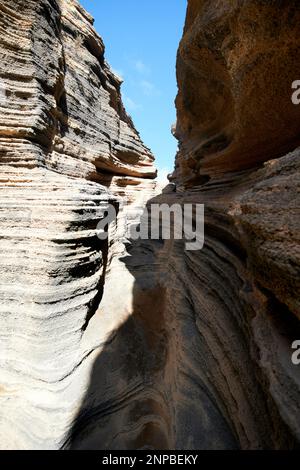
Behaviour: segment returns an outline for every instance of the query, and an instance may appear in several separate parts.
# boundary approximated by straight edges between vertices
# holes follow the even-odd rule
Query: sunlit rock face
[[[66,0],[6,0],[0,2],[1,45],[0,108],[0,229],[1,235],[0,306],[0,448],[29,449],[58,449],[64,444],[80,407],[90,380],[90,372],[94,359],[101,348],[109,328],[114,329],[120,320],[111,311],[110,324],[91,335],[90,322],[98,309],[112,252],[108,252],[108,243],[117,250],[118,239],[103,242],[98,238],[97,224],[105,216],[109,202],[117,207],[124,193],[132,205],[143,193],[145,198],[153,193],[155,172],[152,153],[144,146],[122,104],[120,92],[120,80],[114,75],[105,61],[103,42],[93,29],[92,20],[76,1]]]
[[[268,159],[280,157],[299,145],[299,130],[300,118],[299,107],[293,105],[291,98],[292,92],[291,85],[300,75],[299,55],[300,11],[297,0],[286,2],[279,1],[241,0],[228,1],[190,0],[188,4],[187,19],[183,37],[179,48],[177,74],[179,86],[177,101],[178,119],[176,133],[180,142],[180,152],[177,160],[178,172],[182,181],[194,183],[199,180],[228,172],[254,168]]]
[[[103,42],[94,31],[91,18],[75,0],[0,1],[0,20],[2,25],[0,92],[0,140],[1,144],[0,219],[1,242],[0,271],[0,448],[21,449],[270,449],[300,447],[300,368],[291,362],[293,341],[300,340],[299,315],[299,162],[298,135],[300,108],[291,104],[291,82],[300,78],[298,63],[300,7],[297,2],[189,0],[185,28],[178,54],[177,138],[180,142],[172,184],[157,196],[152,154],[143,144],[121,102],[120,82],[105,63]],[[180,204],[193,203],[205,204],[205,245],[201,251],[187,251],[184,240],[140,240],[123,231],[137,223],[139,208],[152,203]],[[99,240],[99,225],[111,203],[118,211],[118,218],[109,226],[109,239]]]

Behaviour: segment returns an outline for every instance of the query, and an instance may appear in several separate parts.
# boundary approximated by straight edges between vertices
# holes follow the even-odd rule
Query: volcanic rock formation
[[[2,448],[31,449],[136,449],[272,449],[300,447],[300,368],[292,363],[292,342],[300,339],[299,289],[300,255],[299,242],[300,108],[291,103],[291,83],[300,77],[300,7],[297,1],[225,0],[189,0],[184,36],[179,48],[177,70],[179,89],[177,100],[178,119],[175,133],[180,143],[171,185],[157,196],[152,154],[142,143],[121,102],[120,83],[104,60],[104,44],[94,31],[91,19],[75,0],[0,1],[2,67],[1,72],[1,183],[0,378],[0,440]],[[200,251],[186,251],[185,240],[123,240],[122,227],[137,223],[138,208],[147,203],[205,204],[205,247]],[[109,240],[99,241],[97,227],[111,202],[120,211],[117,219],[109,228]],[[125,198],[130,205],[122,208]]]
[[[119,205],[118,199],[125,194],[129,203],[153,194],[155,172],[152,153],[144,146],[123,106],[120,95],[120,81],[111,71],[104,58],[104,44],[93,28],[91,18],[76,1],[70,0],[11,0],[0,2],[1,43],[0,47],[1,61],[1,121],[0,125],[1,171],[0,193],[1,267],[0,293],[1,299],[0,328],[1,348],[0,423],[1,447],[21,449],[57,449],[63,445],[89,381],[89,370],[97,353],[105,339],[105,330],[93,336],[89,324],[100,303],[107,269],[114,250],[118,251],[116,240],[102,241],[97,236],[97,224],[105,215],[109,203]],[[110,327],[115,327],[120,320],[111,313]]]
[[[300,7],[298,1],[279,1],[265,2],[258,0],[228,1],[189,0],[184,34],[178,52],[177,73],[179,88],[177,100],[178,119],[175,133],[180,142],[173,179],[176,183],[181,202],[200,202],[205,204],[205,246],[201,252],[184,253],[182,249],[173,250],[171,256],[173,279],[171,290],[171,311],[185,312],[192,324],[186,333],[178,333],[180,348],[176,347],[179,367],[190,380],[189,386],[178,388],[191,394],[201,386],[229,425],[240,448],[292,448],[300,444],[300,367],[292,364],[292,343],[300,337],[299,290],[300,259],[299,236],[300,194],[299,190],[300,176],[299,148],[300,108],[291,103],[292,83],[300,74],[299,58],[300,50]],[[193,433],[195,446],[202,446],[201,435]],[[182,307],[178,296],[183,297],[186,308]],[[183,325],[188,323],[179,314],[178,318]],[[198,420],[193,413],[189,422]],[[175,426],[180,431],[180,420]],[[180,400],[176,409],[182,409]]]

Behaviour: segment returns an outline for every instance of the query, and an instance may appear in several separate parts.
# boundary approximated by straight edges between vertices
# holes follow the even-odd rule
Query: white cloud
[[[152,95],[155,89],[155,87],[151,82],[144,80],[143,79],[140,83],[140,85],[145,95],[146,94],[148,96]]]
[[[150,70],[141,60],[138,60],[134,62],[134,66],[137,71],[141,74],[147,74],[151,71]]]
[[[140,87],[142,88],[143,93],[147,96],[158,96],[160,93],[158,89],[156,88],[154,84],[146,80],[142,80],[140,83]]]
[[[123,102],[125,106],[125,108],[129,111],[135,111],[141,108],[142,107],[129,97],[125,95],[123,95]]]

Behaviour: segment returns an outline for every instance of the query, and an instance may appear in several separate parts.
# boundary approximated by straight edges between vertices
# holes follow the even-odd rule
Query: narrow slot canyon
[[[300,449],[300,366],[292,362],[293,343],[300,339],[299,287],[300,281],[300,132],[300,107],[292,103],[292,84],[300,75],[300,6],[297,0],[264,2],[260,0],[188,0],[183,36],[177,52],[177,123],[173,130],[179,146],[168,185],[158,183],[154,155],[143,142],[121,99],[121,80],[106,61],[104,42],[94,28],[92,18],[77,0],[0,0],[1,42],[0,113],[0,449],[35,450],[105,450],[166,449],[213,450]],[[204,248],[188,251],[185,239],[142,239],[134,236],[142,212],[156,205],[181,208],[204,204]],[[99,237],[99,225],[107,216],[110,207],[115,208],[116,218],[105,227],[106,239]],[[155,222],[159,228],[163,221],[158,217]]]

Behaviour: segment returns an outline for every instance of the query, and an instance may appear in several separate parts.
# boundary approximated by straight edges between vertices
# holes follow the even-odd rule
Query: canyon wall
[[[111,314],[110,322],[94,335],[90,322],[99,306],[112,253],[120,251],[118,240],[100,241],[97,226],[106,213],[109,202],[117,207],[125,194],[130,204],[153,193],[155,172],[152,153],[144,146],[122,104],[120,92],[121,83],[105,62],[103,42],[93,29],[91,16],[74,0],[6,0],[0,2],[1,45],[0,104],[0,229],[1,233],[0,326],[0,424],[1,448],[29,449],[57,449],[63,445],[86,390],[93,361],[105,341],[107,329],[117,327],[119,320]]]
[[[189,385],[178,389],[189,395],[201,385],[229,425],[239,447],[246,449],[294,448],[300,445],[300,368],[292,363],[292,343],[300,337],[299,292],[300,252],[299,247],[300,183],[299,148],[300,108],[292,103],[292,84],[300,75],[300,7],[297,1],[281,1],[263,2],[259,0],[229,1],[189,0],[183,37],[178,51],[177,72],[179,91],[176,102],[178,117],[175,133],[180,143],[173,177],[180,202],[205,203],[205,245],[202,251],[189,253],[174,247],[171,254],[172,278],[170,315],[175,319],[178,338],[176,348],[180,358],[177,362],[180,373],[189,377]],[[175,420],[180,435],[180,420]],[[196,422],[194,412],[189,422]],[[176,409],[183,408],[181,399]],[[198,439],[196,446],[203,443]]]
[[[149,201],[149,208],[154,204],[205,204],[205,245],[201,251],[188,251],[184,240],[130,240],[126,257],[121,259],[127,269],[120,270],[120,260],[115,257],[112,284],[107,287],[99,311],[116,311],[127,319],[95,363],[89,389],[70,436],[69,447],[76,449],[92,448],[261,449],[290,449],[300,447],[300,368],[292,363],[292,343],[300,337],[299,316],[299,141],[300,109],[291,102],[292,83],[300,74],[298,62],[300,9],[296,2],[222,1],[189,0],[184,36],[178,50],[177,71],[179,90],[176,102],[178,118],[175,133],[180,143],[171,185]],[[133,274],[134,284],[120,286],[120,273]],[[124,390],[114,399],[107,390],[119,390],[120,380]],[[107,385],[99,387],[100,376],[106,377]],[[111,362],[116,375],[111,374]],[[131,307],[128,311],[128,295]]]
[[[171,184],[158,195],[151,152],[144,146],[121,102],[120,81],[105,62],[103,41],[94,31],[91,18],[75,0],[0,1],[0,19],[3,38],[0,47],[2,62],[0,78],[1,205],[0,356],[0,440],[2,449],[275,449],[300,447],[300,368],[291,362],[293,340],[300,340],[299,315],[299,142],[300,108],[291,103],[291,83],[300,77],[300,8],[296,1],[224,0],[189,0],[183,37],[178,51],[177,72],[179,91],[176,103],[178,116],[175,134],[180,144]],[[203,250],[188,251],[184,240],[142,240],[123,236],[122,227],[137,224],[138,209],[145,204],[205,204],[205,242]],[[120,211],[117,220],[109,226],[109,239],[100,241],[97,224],[104,218],[110,202]]]

